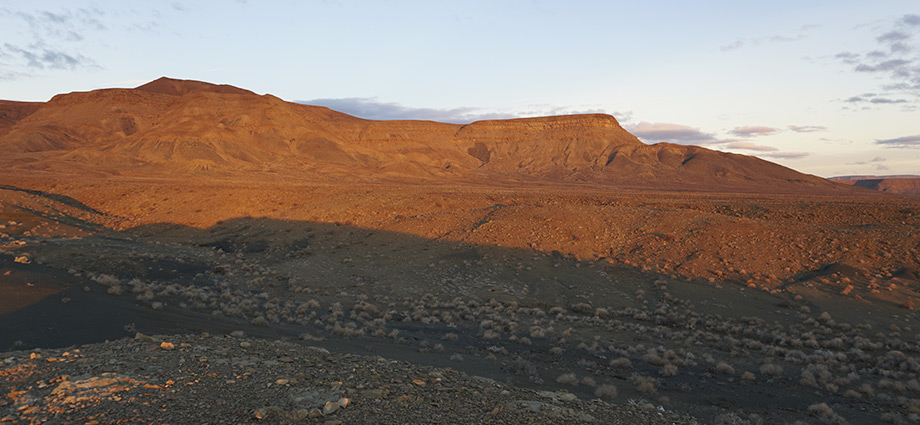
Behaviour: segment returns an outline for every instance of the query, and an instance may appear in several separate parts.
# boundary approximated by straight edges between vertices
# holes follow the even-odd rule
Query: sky
[[[115,87],[134,87],[163,76],[232,85],[291,101],[325,106],[367,119],[419,119],[463,123],[476,120],[581,113],[608,113],[646,143],[671,142],[755,156],[818,176],[920,174],[920,4],[917,0],[625,1],[395,1],[142,1],[0,1],[0,100],[47,101],[55,94]]]

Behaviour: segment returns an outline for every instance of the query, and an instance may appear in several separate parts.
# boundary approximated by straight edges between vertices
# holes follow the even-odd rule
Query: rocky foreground
[[[324,349],[280,341],[269,341],[230,336],[196,335],[153,337],[138,334],[135,338],[78,347],[3,353],[0,357],[0,422],[18,424],[59,423],[103,424],[108,423],[208,424],[249,423],[473,423],[522,424],[526,423],[693,424],[697,421],[642,401],[631,400],[623,407],[600,400],[581,400],[567,392],[532,391],[446,369],[424,367],[377,357],[333,354]]]

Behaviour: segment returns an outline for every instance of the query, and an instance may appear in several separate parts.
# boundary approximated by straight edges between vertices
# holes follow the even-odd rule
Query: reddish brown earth
[[[672,144],[645,145],[605,114],[488,121],[460,125],[414,121],[369,121],[232,87],[162,78],[135,89],[113,89],[60,95],[45,104],[0,102],[0,249],[0,272],[17,277],[2,282],[22,293],[5,323],[21,326],[71,311],[84,312],[105,339],[124,335],[123,326],[161,333],[192,330],[224,332],[241,327],[265,339],[320,334],[330,350],[379,353],[419,363],[449,365],[497,379],[509,370],[536,370],[502,379],[547,389],[568,369],[620,386],[621,398],[648,397],[655,403],[707,418],[743,410],[781,422],[804,416],[834,419],[808,407],[827,400],[854,423],[870,423],[881,414],[908,415],[920,393],[917,371],[879,377],[861,356],[856,378],[839,368],[840,380],[822,376],[820,388],[799,383],[806,366],[786,351],[824,349],[851,356],[855,348],[879,357],[902,351],[912,360],[920,350],[910,329],[920,327],[914,309],[920,289],[920,198],[881,193],[831,182],[752,157]],[[40,333],[0,325],[11,347],[74,344],[66,324],[44,327]],[[289,311],[292,326],[273,313],[275,299],[307,304],[319,300],[316,330]],[[203,291],[221,286],[233,304],[262,306],[250,311],[201,299],[177,300],[170,284]],[[361,321],[365,301],[377,304],[388,328],[379,336],[369,320],[355,343],[342,327],[347,320]],[[646,351],[670,346],[683,358],[664,361],[680,368],[674,376]],[[753,378],[713,377],[717,360],[754,372]],[[441,312],[467,302],[490,306],[462,319]],[[887,397],[843,394],[865,382]],[[636,374],[659,378],[659,393],[646,391]],[[607,363],[620,357],[633,359],[630,374]],[[332,311],[336,303],[354,310],[349,320]],[[591,398],[593,385],[576,386],[572,391]],[[782,363],[787,371],[777,375],[763,363]],[[493,321],[500,338],[480,331]],[[547,356],[550,348],[565,348],[566,357]],[[413,317],[407,322],[393,321],[390,311]],[[903,382],[900,393],[879,379]],[[461,343],[450,343],[444,333],[459,333]],[[464,351],[465,361],[449,357],[453,349]],[[540,338],[529,326],[549,328]],[[145,284],[159,289],[147,298]],[[386,338],[395,329],[408,336]],[[113,320],[100,311],[119,311]]]
[[[903,177],[897,176],[885,177],[887,176],[878,177],[868,176],[863,178],[830,178],[834,182],[895,194],[920,196],[920,177],[914,176],[909,176]]]
[[[168,176],[180,173],[203,177],[228,176],[251,179],[253,175],[283,176],[287,181],[316,182],[364,181],[513,183],[518,182],[580,182],[603,187],[635,187],[650,188],[748,191],[795,192],[817,188],[835,190],[828,182],[752,157],[718,152],[697,147],[666,144],[646,145],[624,130],[610,115],[585,115],[486,121],[463,125],[416,121],[367,121],[323,108],[286,102],[271,95],[259,96],[239,88],[163,78],[135,89],[111,89],[59,95],[34,110],[19,104],[3,104],[4,114],[16,118],[0,139],[4,167],[97,175]]]

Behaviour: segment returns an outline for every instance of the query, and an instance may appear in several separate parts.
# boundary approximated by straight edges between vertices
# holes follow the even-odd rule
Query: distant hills
[[[104,175],[284,178],[299,181],[403,181],[413,183],[516,183],[541,182],[594,184],[612,187],[795,192],[845,190],[840,186],[755,157],[714,151],[705,148],[664,143],[646,145],[621,127],[613,116],[600,114],[480,121],[465,125],[420,121],[374,121],[361,119],[325,108],[287,102],[271,95],[259,95],[237,87],[163,77],[133,89],[105,89],[57,95],[45,103],[0,101],[0,164],[9,168]]]
[[[876,190],[889,193],[908,195],[920,196],[920,175],[895,175],[881,176],[856,175],[852,176],[842,176],[829,178],[829,180],[858,187]]]

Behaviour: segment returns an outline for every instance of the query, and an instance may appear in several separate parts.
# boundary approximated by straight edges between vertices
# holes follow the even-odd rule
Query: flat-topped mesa
[[[200,81],[192,80],[173,79],[166,77],[162,77],[158,79],[137,87],[135,90],[178,96],[201,92],[209,92],[229,94],[256,95],[253,92],[230,85],[218,85]]]
[[[606,141],[611,142],[615,141],[619,144],[643,144],[637,138],[624,130],[613,116],[604,114],[585,114],[581,115],[566,115],[515,119],[478,121],[461,127],[455,134],[457,140],[478,141],[522,140],[559,139],[593,139],[602,138]]]

